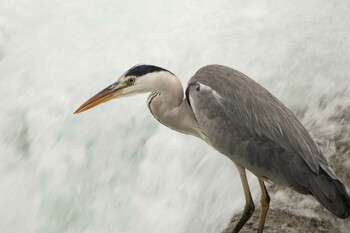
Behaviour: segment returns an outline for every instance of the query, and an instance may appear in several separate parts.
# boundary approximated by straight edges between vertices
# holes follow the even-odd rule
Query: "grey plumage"
[[[308,133],[291,111],[287,109],[284,105],[265,89],[257,83],[243,74],[233,69],[217,65],[202,67],[188,82],[197,84],[189,86],[188,96],[199,126],[206,134],[210,144],[233,161],[241,166],[246,168],[258,177],[267,179],[281,185],[288,186],[302,194],[311,194],[324,206],[340,218],[348,218],[350,209],[349,198],[344,188],[328,164],[324,156]]]
[[[184,133],[191,134],[202,139],[217,150],[231,159],[238,169],[245,195],[246,205],[242,217],[237,224],[233,232],[238,232],[251,216],[255,208],[250,192],[245,170],[247,169],[257,176],[261,190],[261,202],[262,206],[259,223],[258,232],[262,232],[269,207],[270,198],[263,181],[267,179],[281,185],[287,186],[302,194],[311,194],[326,208],[340,218],[348,218],[350,213],[350,198],[344,186],[333,172],[319,148],[305,129],[290,110],[285,107],[282,103],[263,87],[243,74],[231,68],[218,65],[211,65],[201,68],[190,80],[184,96],[184,92],[181,84],[174,74],[167,70],[156,66],[141,65],[131,68],[115,83],[100,92],[83,104],[75,113],[79,113],[114,98],[138,93],[151,92],[147,104],[153,116],[161,123],[172,129]]]
[[[254,81],[243,74],[233,69],[217,65],[212,65],[201,69],[191,78],[190,83],[196,82],[206,85],[220,96],[215,98],[212,91],[209,90],[200,92],[196,95],[196,91],[192,90],[194,101],[193,105],[197,105],[198,113],[197,121],[206,121],[198,117],[206,118],[206,114],[201,114],[201,111],[208,111],[213,112],[212,109],[217,107],[216,111],[221,113],[221,120],[214,123],[230,124],[236,132],[246,135],[256,136],[260,138],[266,137],[290,152],[293,152],[301,156],[313,171],[318,173],[320,166],[326,170],[333,178],[337,178],[330,169],[324,156],[305,129],[289,109],[288,109],[278,100],[264,88]],[[223,128],[221,125],[213,125],[214,130]],[[201,127],[206,127],[206,125],[201,125]],[[213,129],[206,128],[209,131]],[[224,138],[216,138],[221,140]]]

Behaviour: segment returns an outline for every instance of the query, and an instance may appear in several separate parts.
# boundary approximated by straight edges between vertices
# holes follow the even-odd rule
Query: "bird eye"
[[[135,78],[130,78],[126,81],[130,84],[136,83],[135,82]]]

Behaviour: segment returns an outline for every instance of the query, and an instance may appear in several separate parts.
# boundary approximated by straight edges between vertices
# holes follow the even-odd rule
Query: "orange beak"
[[[123,94],[123,89],[126,85],[122,82],[118,82],[109,86],[98,93],[92,97],[79,107],[73,114],[77,114],[87,110],[96,106],[102,103],[106,102]]]

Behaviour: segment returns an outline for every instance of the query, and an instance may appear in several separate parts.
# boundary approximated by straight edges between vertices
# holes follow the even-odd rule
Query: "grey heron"
[[[344,186],[335,174],[327,162],[325,157],[304,127],[287,107],[262,86],[242,73],[229,67],[218,65],[209,65],[199,69],[189,81],[185,93],[178,78],[171,71],[152,65],[137,65],[128,70],[115,82],[92,97],[76,110],[74,114],[82,112],[106,101],[124,96],[140,93],[151,93],[147,100],[148,107],[153,115],[159,122],[176,131],[198,137],[232,160],[238,170],[244,191],[246,204],[242,216],[232,232],[238,232],[251,217],[255,209],[246,175],[246,169],[256,176],[261,190],[261,209],[258,228],[258,232],[263,232],[266,216],[269,209],[270,197],[264,183],[265,179],[277,184],[289,187],[302,194],[310,194],[322,205],[339,218],[348,218],[350,213],[350,198]]]

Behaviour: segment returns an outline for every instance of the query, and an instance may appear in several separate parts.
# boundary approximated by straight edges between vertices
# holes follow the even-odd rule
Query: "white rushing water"
[[[350,84],[350,2],[321,0],[305,1],[231,1],[227,0],[207,1],[162,0],[138,1],[79,0],[75,1],[46,1],[42,0],[14,1],[0,0],[0,7],[0,191],[0,233],[112,232],[117,233],[151,232],[156,233],[216,233],[224,229],[233,214],[242,210],[244,200],[240,182],[231,162],[198,139],[171,131],[153,119],[146,106],[146,95],[121,99],[100,106],[80,115],[71,114],[78,106],[98,91],[115,81],[125,70],[138,63],[155,64],[175,72],[184,84],[202,66],[213,63],[223,64],[236,68],[264,85],[294,111],[300,110],[320,97],[334,94]],[[315,111],[307,114],[308,120],[320,121],[323,117]],[[258,188],[251,177],[253,196],[258,200]],[[344,96],[337,102],[342,103],[347,100]],[[333,126],[328,124],[326,130]]]

